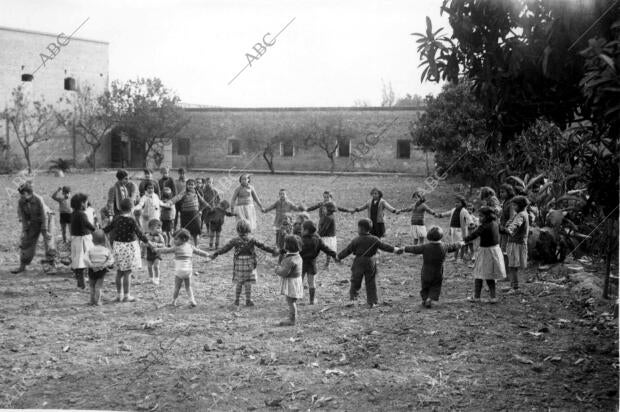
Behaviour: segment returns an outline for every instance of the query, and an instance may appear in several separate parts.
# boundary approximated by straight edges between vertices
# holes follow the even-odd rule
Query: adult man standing
[[[33,193],[33,189],[29,183],[25,183],[19,187],[20,198],[18,202],[18,217],[22,224],[22,232],[20,246],[20,266],[10,272],[15,274],[24,272],[35,256],[37,243],[40,235],[43,237],[45,248],[45,258],[41,263],[47,263],[53,270],[57,254],[55,243],[53,227],[53,213],[40,196]]]

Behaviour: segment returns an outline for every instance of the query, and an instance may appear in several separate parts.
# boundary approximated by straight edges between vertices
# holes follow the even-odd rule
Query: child
[[[89,222],[96,228],[99,229],[100,227],[99,218],[95,210],[90,201],[87,201],[87,206],[85,210],[85,213],[87,217]]]
[[[402,248],[396,253],[406,252],[416,254],[422,254],[423,258],[423,263],[421,273],[421,289],[420,293],[422,300],[422,305],[430,309],[433,301],[438,301],[440,295],[443,278],[443,266],[447,253],[457,250],[464,244],[464,242],[448,244],[441,242],[443,236],[443,232],[440,227],[434,226],[428,232],[427,237],[429,243]]]
[[[462,242],[463,238],[468,235],[468,228],[471,218],[467,209],[467,203],[464,197],[460,195],[456,195],[455,207],[449,211],[435,214],[437,218],[442,218],[446,216],[450,216],[450,241],[453,243],[457,243]],[[455,251],[454,260],[456,263],[458,260],[459,250]],[[464,260],[464,248],[461,251],[461,259]]]
[[[213,245],[217,249],[219,248],[220,236],[225,219],[226,216],[232,217],[237,215],[228,211],[230,205],[228,201],[222,200],[218,206],[213,209],[209,224],[209,249],[213,248]]]
[[[325,206],[327,202],[331,202],[335,204],[334,201],[333,196],[330,191],[324,191],[323,196],[323,201],[316,204],[307,208],[307,212],[309,212],[318,209],[319,211],[319,219],[323,217],[326,213],[326,209]],[[336,206],[337,211],[352,213],[352,210]]]
[[[285,214],[282,221],[281,225],[279,229],[282,235],[275,240],[280,241],[281,239],[281,243],[277,243],[277,247],[280,251],[280,256],[278,262],[279,265],[284,257],[282,253],[284,249],[284,238],[289,235],[293,235],[293,227],[291,215]]]
[[[278,251],[261,243],[250,236],[251,231],[250,224],[242,218],[237,223],[236,229],[239,236],[230,241],[220,249],[214,252],[211,257],[213,259],[229,251],[234,248],[233,269],[233,283],[236,284],[234,305],[238,306],[242,289],[245,285],[246,306],[255,306],[251,299],[251,284],[256,283],[257,277],[256,271],[257,261],[255,250],[255,246],[276,256],[278,255]]]
[[[172,236],[172,230],[174,222],[174,218],[176,214],[176,210],[175,205],[168,202],[172,199],[173,195],[172,188],[165,186],[163,189],[162,198],[162,202],[164,202],[160,215],[160,219],[162,223],[162,230],[165,240],[167,247],[170,247]]]
[[[147,186],[149,183],[153,185],[153,189],[155,194],[157,194],[159,197],[160,191],[159,183],[152,177],[152,171],[149,169],[144,169],[144,176],[138,187],[139,195],[140,197],[144,196],[147,191]],[[146,229],[146,225],[144,228]]]
[[[148,225],[151,220],[155,219],[159,220],[161,215],[160,207],[169,205],[160,200],[159,196],[155,192],[155,184],[151,181],[147,181],[144,186],[144,194],[135,208],[137,210],[141,210],[140,219],[140,226],[144,231],[148,230]]]
[[[325,210],[325,215],[320,218],[318,234],[327,247],[333,251],[337,251],[336,225],[334,215],[337,209],[335,204],[330,201],[324,204]],[[329,269],[330,255],[327,255],[323,269],[325,270]]]
[[[287,198],[287,194],[285,189],[280,189],[279,194],[279,199],[275,203],[268,207],[263,209],[263,214],[275,209],[276,212],[273,226],[276,236],[276,243],[280,249],[283,247],[286,234],[280,231],[285,214],[295,211],[303,211],[303,206],[298,206],[293,203]]]
[[[338,260],[342,260],[352,253],[356,256],[351,267],[351,273],[350,300],[356,300],[361,286],[362,279],[365,280],[368,307],[372,308],[378,303],[376,282],[376,278],[378,273],[376,262],[374,256],[379,249],[393,253],[398,250],[390,245],[382,242],[379,238],[371,234],[372,228],[372,223],[370,219],[364,218],[358,221],[358,236],[352,240],[350,244],[336,256]]]
[[[526,209],[529,202],[527,198],[523,196],[515,196],[510,200],[514,205],[516,215],[512,217],[506,226],[500,229],[500,233],[505,233],[509,235],[506,250],[508,257],[508,277],[511,283],[512,290],[509,293],[514,293],[518,291],[518,268],[524,269],[527,268],[528,250],[527,243],[529,232],[529,218]]]
[[[70,203],[72,208],[70,233],[72,237],[71,240],[71,268],[73,269],[77,282],[78,288],[85,289],[84,276],[84,272],[87,267],[85,259],[89,249],[93,247],[92,238],[92,232],[96,230],[94,226],[89,222],[85,212],[86,206],[88,199],[87,195],[81,193],[77,193],[71,197]]]
[[[168,253],[173,252],[175,255],[175,287],[173,295],[172,305],[176,306],[177,301],[181,286],[184,284],[192,307],[197,306],[194,296],[191,284],[191,277],[193,273],[192,256],[196,254],[204,257],[208,257],[208,253],[197,248],[189,242],[191,235],[189,231],[185,229],[181,229],[174,234],[174,247],[160,248],[156,249],[157,252]]]
[[[437,214],[426,204],[426,199],[423,192],[419,190],[413,192],[412,197],[414,204],[410,207],[399,210],[397,213],[412,212],[411,221],[411,231],[414,245],[423,244],[427,235],[427,232],[425,224],[425,213],[427,212],[434,216]]]
[[[381,239],[385,234],[384,212],[385,208],[393,213],[397,213],[397,210],[388,203],[383,197],[383,193],[377,188],[373,188],[370,193],[372,199],[362,206],[354,209],[353,213],[362,211],[368,208],[368,218],[372,221],[371,234]]]
[[[489,287],[490,297],[489,303],[496,303],[496,280],[505,278],[506,274],[502,252],[499,243],[499,227],[496,220],[497,218],[493,209],[486,206],[480,209],[481,225],[469,235],[464,238],[464,242],[471,242],[473,239],[480,238],[480,251],[474,267],[473,276],[475,280],[474,289],[474,296],[467,299],[472,302],[479,303],[484,279]]]
[[[210,229],[210,222],[213,215],[213,210],[219,205],[221,200],[218,192],[213,186],[213,180],[210,176],[204,179],[205,183],[203,190],[203,197],[208,206],[208,207],[203,210],[202,215],[202,220],[201,231],[202,229],[202,225],[206,226],[207,234],[209,238],[211,238]]]
[[[147,269],[152,283],[156,285],[160,284],[160,267],[161,256],[156,248],[162,248],[166,245],[164,237],[162,235],[162,222],[158,219],[152,219],[147,223],[148,231],[147,237],[155,248],[148,247],[146,251]]]
[[[287,235],[284,240],[284,247],[286,254],[280,264],[275,271],[276,275],[281,277],[281,294],[285,296],[289,309],[289,320],[280,322],[278,326],[291,326],[295,325],[297,316],[297,308],[296,303],[297,299],[303,298],[302,268],[303,264],[299,252],[300,248],[299,243],[299,238],[293,235]]]
[[[90,290],[90,305],[101,306],[102,292],[103,281],[108,269],[114,262],[113,256],[110,251],[106,246],[106,240],[105,233],[101,230],[96,230],[92,235],[94,245],[88,252],[84,259],[88,268],[88,274]]]
[[[469,254],[469,258],[472,263],[467,267],[472,268],[476,267],[473,262],[476,260],[477,252],[479,248],[480,238],[475,239],[465,243],[465,252]],[[476,217],[474,205],[472,203],[468,203],[468,210],[471,219],[468,225],[468,233],[470,234],[474,232],[480,225],[480,221],[478,217]]]
[[[133,215],[133,200],[126,198],[120,201],[120,214],[114,217],[113,222],[103,229],[105,233],[109,233],[114,229],[115,236],[113,246],[114,259],[117,265],[116,288],[117,292],[116,302],[134,302],[135,298],[130,294],[131,282],[131,274],[132,270],[141,267],[140,250],[138,239],[142,240],[148,246],[153,247],[148,239],[140,229]]]
[[[298,214],[293,225],[293,234],[300,237],[302,236],[302,226],[305,221],[309,220],[309,215],[305,212]]]
[[[315,292],[316,288],[315,283],[315,277],[317,273],[316,260],[318,254],[322,251],[328,256],[330,256],[338,262],[336,258],[336,249],[333,249],[322,240],[316,233],[317,230],[315,225],[312,221],[308,220],[303,223],[303,229],[301,239],[301,252],[300,254],[303,262],[302,271],[302,280],[307,275],[308,279],[309,297],[309,301],[311,305],[315,303]]]
[[[51,198],[59,203],[59,208],[60,220],[62,235],[63,242],[66,243],[67,241],[66,235],[67,227],[71,222],[72,209],[70,204],[71,190],[69,186],[64,186],[58,188],[51,196]],[[59,193],[62,192],[62,195]]]
[[[188,179],[186,182],[186,186],[185,191],[177,192],[177,195],[167,202],[169,206],[173,203],[177,203],[177,211],[180,217],[181,224],[181,228],[187,229],[193,238],[194,246],[198,246],[198,237],[201,233],[201,218],[202,210],[209,207],[200,194],[196,191],[196,182],[192,179]]]

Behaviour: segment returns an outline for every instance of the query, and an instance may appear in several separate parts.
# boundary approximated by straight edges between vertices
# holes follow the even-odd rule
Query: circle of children
[[[69,187],[61,187],[51,195],[59,205],[63,242],[67,244],[67,226],[70,232],[71,257],[62,263],[71,265],[80,288],[84,288],[87,275],[90,289],[90,305],[101,305],[103,279],[109,269],[116,268],[116,302],[132,302],[136,299],[130,294],[132,271],[142,267],[142,258],[146,257],[148,273],[153,284],[159,285],[160,262],[165,254],[173,254],[175,281],[172,304],[176,304],[181,287],[185,286],[191,305],[196,306],[192,285],[192,257],[197,254],[210,260],[233,250],[233,282],[235,286],[234,305],[238,305],[243,290],[246,306],[254,306],[250,290],[257,279],[257,247],[280,258],[275,274],[281,277],[281,293],[286,296],[290,317],[280,325],[294,325],[297,315],[297,300],[303,298],[303,280],[307,278],[310,305],[316,302],[317,257],[322,250],[327,256],[324,269],[328,268],[330,257],[338,263],[352,253],[355,257],[351,266],[350,299],[355,301],[364,279],[368,304],[371,308],[378,303],[376,282],[377,268],[375,256],[379,250],[400,254],[404,252],[423,255],[420,296],[426,308],[439,299],[443,277],[443,266],[448,254],[454,251],[454,260],[473,260],[474,295],[467,299],[478,304],[484,280],[488,285],[491,303],[496,303],[496,281],[506,279],[506,271],[511,284],[507,291],[513,294],[518,288],[518,270],[527,266],[527,240],[530,221],[527,197],[515,195],[515,189],[506,183],[500,187],[503,206],[491,188],[485,187],[480,190],[479,219],[473,216],[464,197],[456,196],[453,210],[439,213],[428,207],[423,190],[413,191],[411,207],[397,210],[384,199],[380,190],[372,188],[370,201],[352,210],[336,206],[330,192],[324,192],[322,201],[310,207],[292,204],[283,188],[279,193],[279,199],[269,207],[263,206],[247,174],[241,176],[230,203],[221,198],[211,179],[186,179],[184,169],[179,169],[179,180],[171,179],[168,168],[163,168],[158,182],[147,169],[139,186],[130,180],[126,170],[116,172],[117,182],[109,189],[107,205],[101,210],[101,224],[85,193],[72,194]],[[20,267],[11,272],[21,273],[33,259],[39,235],[45,240],[47,262],[53,264],[57,255],[54,247],[52,227],[53,213],[28,183],[21,186],[18,212],[22,227]],[[395,213],[410,212],[413,244],[399,249],[380,240],[385,234],[384,214],[385,210]],[[367,217],[358,221],[358,236],[338,253],[334,213],[339,212],[356,213],[367,209]],[[251,236],[256,227],[256,205],[264,214],[275,210],[276,247],[267,246]],[[442,228],[434,226],[426,230],[425,213],[450,219],[449,242],[444,242]],[[220,235],[225,216],[236,217],[236,236],[220,247]],[[211,253],[198,249],[198,238],[206,225]],[[318,229],[307,213],[319,209]],[[295,220],[290,217],[293,212],[299,212]]]

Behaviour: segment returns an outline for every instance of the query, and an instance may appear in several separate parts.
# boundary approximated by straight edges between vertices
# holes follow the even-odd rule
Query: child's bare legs
[[[193,240],[194,244],[194,246],[196,246],[197,248],[198,244],[198,236],[196,235],[192,235]]]
[[[90,298],[90,304],[93,305],[98,304],[96,303],[100,300],[99,299],[96,295],[97,294],[96,283],[94,280],[94,276],[91,276],[91,273],[89,269],[89,278]]]
[[[216,232],[215,233],[215,248],[217,249],[219,248],[220,238],[220,232],[218,231]]]
[[[83,269],[74,269],[74,273],[77,280],[77,286],[82,289],[86,288],[85,287],[84,276],[84,271],[85,269],[81,268]]]
[[[166,246],[166,247],[170,247],[171,233],[170,231],[165,231],[167,232],[163,232],[165,242]]]
[[[286,299],[289,311],[289,319],[288,321],[284,321],[279,324],[282,326],[290,326],[295,325],[296,322],[297,312],[296,298],[292,298],[287,296]]]
[[[177,300],[179,295],[180,290],[183,283],[183,279],[177,276],[175,276],[175,285],[173,294],[173,298],[172,305],[176,305]]]
[[[66,233],[67,231],[67,224],[65,223],[61,223],[62,236],[63,242],[64,243],[68,242],[67,241]]]
[[[131,270],[118,270],[115,282],[117,291],[117,301],[123,301],[132,302],[136,299],[130,295],[131,279]],[[122,297],[124,292],[124,298]]]
[[[236,285],[235,290],[235,298],[234,305],[238,306],[243,286],[243,284],[242,282],[238,282]]]
[[[153,261],[149,261],[147,266],[149,275],[153,284],[158,285],[159,285],[160,281],[160,259],[156,259]]]
[[[308,279],[309,297],[309,302],[311,305],[315,303],[315,275],[309,274],[307,275]]]
[[[149,277],[153,283],[153,269],[154,261],[147,261],[147,270]]]
[[[187,277],[189,278],[184,279],[185,287],[192,307],[198,306],[197,305],[197,304],[194,297],[193,290],[191,284],[191,277]]]

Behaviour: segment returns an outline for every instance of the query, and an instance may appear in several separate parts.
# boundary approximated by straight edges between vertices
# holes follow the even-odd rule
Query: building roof
[[[68,36],[68,34],[63,32],[57,33],[53,33],[45,32],[30,30],[0,26],[0,31],[7,31],[23,33],[40,35],[49,36],[55,38],[61,33]],[[82,41],[102,44],[109,45],[109,42],[105,41],[89,39],[84,38],[80,37],[72,36],[70,40],[78,40]]]

